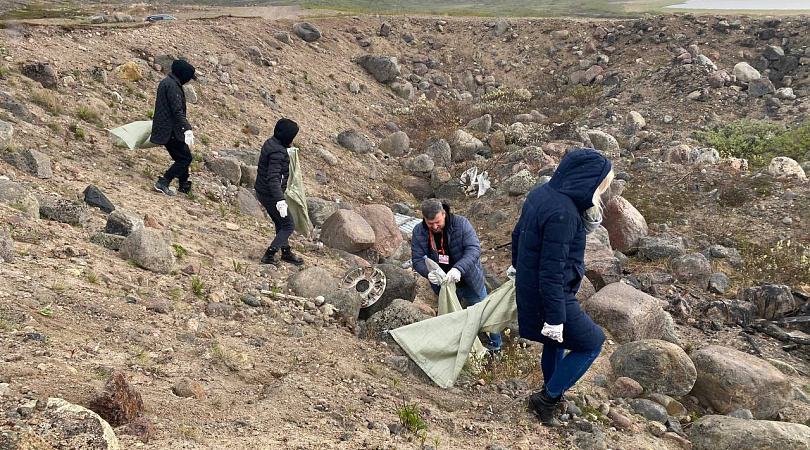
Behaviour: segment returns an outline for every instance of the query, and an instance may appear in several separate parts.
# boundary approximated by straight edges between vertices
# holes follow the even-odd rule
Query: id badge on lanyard
[[[449,264],[450,260],[448,255],[439,254],[438,256],[439,260],[438,259],[439,264]]]

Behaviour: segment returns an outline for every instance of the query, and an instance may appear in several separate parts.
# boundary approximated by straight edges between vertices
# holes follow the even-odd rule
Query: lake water
[[[766,10],[806,10],[810,11],[810,0],[782,0],[777,2],[770,0],[689,0],[681,4],[668,6],[668,8],[689,9],[731,10],[757,10],[761,11]]]

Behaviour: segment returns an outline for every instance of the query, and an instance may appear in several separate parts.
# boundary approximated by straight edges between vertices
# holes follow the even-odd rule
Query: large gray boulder
[[[13,262],[16,256],[16,252],[14,248],[14,242],[12,238],[7,233],[0,231],[0,262],[11,263]]]
[[[206,164],[210,171],[216,175],[227,180],[234,185],[238,185],[241,179],[241,163],[236,157],[221,157],[219,158],[213,158],[206,161]]]
[[[307,42],[314,42],[321,38],[321,32],[312,24],[308,22],[300,22],[293,25],[293,32],[300,38]]]
[[[19,120],[30,123],[32,122],[32,116],[26,105],[12,96],[4,92],[0,91],[0,108],[9,111],[13,116]],[[0,146],[0,149],[4,149],[5,147]]]
[[[652,261],[680,256],[685,253],[685,247],[682,239],[678,237],[664,236],[649,236],[645,237],[641,237],[638,242],[638,252],[640,256]]]
[[[355,59],[355,62],[358,64],[377,80],[382,83],[387,83],[394,80],[401,73],[396,57],[373,55],[365,55]]]
[[[607,285],[583,303],[583,309],[598,324],[606,328],[617,342],[621,344],[646,339],[658,339],[679,344],[674,328],[674,323],[670,315],[662,309],[659,300],[624,283],[618,282]]]
[[[644,389],[645,394],[658,393],[676,397],[680,397],[689,393],[692,389],[696,380],[697,374],[694,364],[686,353],[680,346],[662,340],[647,339],[624,344],[615,349],[610,358],[610,362],[614,378],[626,377],[637,381]]]
[[[380,143],[379,147],[381,151],[391,156],[402,156],[408,149],[410,145],[410,140],[407,134],[401,131],[398,131],[391,134]]]
[[[427,148],[426,153],[438,166],[449,167],[452,162],[452,151],[450,145],[443,139],[439,139]]]
[[[390,330],[424,320],[429,317],[410,302],[402,299],[394,299],[389,306],[382,310],[375,313],[360,327],[359,334],[361,338],[382,341],[388,343],[390,348],[399,348],[388,332]]]
[[[40,217],[77,226],[81,226],[88,220],[90,211],[86,204],[73,201],[67,199],[50,196],[42,196],[38,198]]]
[[[726,414],[738,409],[749,409],[756,419],[769,419],[775,417],[779,410],[787,404],[792,397],[792,389],[789,379],[773,366],[760,358],[731,348],[719,346],[709,346],[693,353],[691,357],[697,371],[697,379],[691,394],[700,400],[702,404],[709,406],[719,413]]]
[[[749,420],[726,416],[714,415],[707,415],[696,421],[690,428],[688,433],[693,450],[781,450],[785,449],[806,450],[810,449],[810,427],[795,423],[760,420]]]
[[[36,196],[25,187],[17,183],[6,180],[0,180],[0,203],[4,204],[8,206],[26,213],[37,219],[40,218],[39,202]]]
[[[33,61],[24,63],[21,68],[21,74],[33,80],[41,83],[44,88],[53,89],[57,89],[59,85],[59,78],[57,69],[48,62]]]
[[[807,177],[805,171],[797,161],[788,157],[774,157],[769,164],[768,171],[772,176],[779,178],[795,178],[801,181],[807,180]]]
[[[670,264],[673,271],[677,278],[683,282],[690,283],[702,289],[706,289],[712,272],[712,267],[706,256],[701,253],[690,253],[672,259]]]
[[[648,232],[648,226],[645,219],[641,214],[631,203],[621,196],[613,196],[608,203],[604,212],[604,219],[602,224],[608,231],[610,238],[610,244],[612,248],[626,254],[632,254],[636,252],[638,248],[638,242],[641,237],[647,236]]]
[[[795,299],[789,287],[784,285],[776,285],[771,284],[759,286],[743,288],[737,293],[741,301],[754,303],[757,313],[757,317],[769,320],[774,320],[779,319],[794,312],[798,309]]]
[[[339,286],[338,280],[334,277],[325,269],[321,267],[312,267],[293,274],[288,280],[288,287],[298,296],[309,298],[313,298],[319,296],[327,296],[338,290]]]
[[[243,187],[240,187],[237,193],[236,202],[241,213],[247,216],[259,219],[264,219],[264,210],[260,203],[255,196],[252,191]]]
[[[435,192],[429,180],[420,177],[410,176],[406,176],[402,182],[402,186],[406,191],[410,193],[418,200],[422,200],[433,196]]]
[[[381,258],[389,258],[399,247],[403,240],[402,234],[397,225],[393,211],[388,206],[376,204],[360,206],[354,210],[358,214],[363,217],[374,232],[375,240],[374,247]]]
[[[454,162],[461,162],[470,160],[474,158],[477,152],[483,148],[483,143],[478,139],[467,131],[459,129],[453,134],[450,144],[452,152],[452,158]]]
[[[340,206],[336,202],[323,199],[316,197],[307,197],[307,204],[308,214],[313,225],[320,228],[326,220],[334,213],[340,209]]]
[[[363,299],[356,289],[339,289],[324,296],[326,302],[336,307],[337,310],[335,315],[349,325],[354,326],[359,316]]]
[[[733,70],[733,74],[737,81],[743,83],[747,83],[761,78],[760,72],[745,62],[740,62],[734,66]]]
[[[35,407],[36,401],[32,400],[25,408],[31,410],[30,420],[48,424],[48,428],[32,427],[26,427],[15,433],[4,433],[0,438],[0,448],[7,449],[44,449],[61,448],[99,450],[117,450],[121,448],[117,437],[110,424],[95,412],[82,406],[71,403],[63,399],[54,397],[47,398],[43,409]]]
[[[4,151],[12,146],[13,139],[14,129],[12,124],[4,121],[0,120],[0,151]]]
[[[488,133],[492,125],[492,117],[489,113],[482,116],[471,120],[466,124],[466,128],[476,131],[484,133]]]
[[[325,245],[336,249],[354,253],[373,247],[375,243],[375,235],[374,230],[360,214],[350,210],[338,210],[325,221],[322,226],[321,239]]]
[[[340,133],[337,138],[337,143],[353,152],[360,154],[368,153],[372,151],[372,145],[364,135],[355,129],[349,129]]]
[[[134,231],[143,227],[144,223],[142,219],[137,216],[119,208],[108,215],[104,231],[104,233],[122,236],[129,236]]]
[[[594,149],[601,151],[610,155],[619,155],[620,151],[619,145],[615,137],[601,130],[588,130],[586,133],[592,144]]]
[[[161,233],[157,230],[147,227],[143,227],[132,232],[124,241],[120,249],[120,253],[123,259],[131,259],[140,267],[158,273],[169,274],[173,268],[175,259],[172,247],[165,241]]]
[[[597,290],[601,289],[609,284],[618,282],[621,278],[622,274],[621,265],[613,251],[600,240],[589,237],[586,244],[585,261],[585,274]]]

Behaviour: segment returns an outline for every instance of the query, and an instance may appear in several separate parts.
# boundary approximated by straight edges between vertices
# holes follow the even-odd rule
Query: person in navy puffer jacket
[[[554,415],[555,408],[564,393],[580,379],[600,353],[605,336],[601,328],[581,309],[575,296],[584,275],[584,257],[587,233],[596,229],[601,222],[601,196],[609,187],[613,177],[610,160],[592,149],[580,149],[569,153],[563,159],[549,182],[533,189],[525,200],[519,220],[512,234],[512,266],[508,273],[514,273],[520,337],[543,343],[541,364],[545,386],[541,391],[531,395],[528,408],[538,415],[543,424],[551,426],[560,425]]]
[[[412,238],[412,259],[414,270],[430,281],[433,290],[437,295],[442,281],[435,273],[428,270],[424,257],[434,260],[446,273],[448,281],[456,284],[456,292],[459,299],[464,299],[469,306],[482,302],[487,296],[483,267],[481,263],[481,246],[474,228],[466,217],[450,213],[450,207],[436,199],[426,199],[420,207],[424,220],[414,228]],[[494,352],[500,352],[502,340],[500,334],[490,333],[487,349]]]

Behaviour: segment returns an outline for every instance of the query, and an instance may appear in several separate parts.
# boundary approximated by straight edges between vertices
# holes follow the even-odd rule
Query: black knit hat
[[[296,136],[299,130],[297,123],[287,118],[281,118],[276,124],[274,130],[274,137],[286,147],[289,147]]]
[[[172,73],[180,80],[181,84],[185,84],[192,79],[196,80],[195,69],[191,64],[186,61],[180,59],[173,61],[172,66]]]

